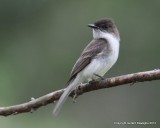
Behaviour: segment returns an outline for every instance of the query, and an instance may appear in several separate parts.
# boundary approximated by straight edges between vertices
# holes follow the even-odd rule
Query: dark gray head
[[[113,20],[109,18],[106,18],[98,20],[93,24],[88,24],[88,26],[92,28],[96,31],[100,31],[105,32],[112,34],[118,38],[119,38],[119,33],[117,28]]]

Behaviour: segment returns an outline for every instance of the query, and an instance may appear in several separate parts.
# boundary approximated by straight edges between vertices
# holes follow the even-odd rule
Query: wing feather
[[[95,56],[101,52],[102,52],[103,49],[106,48],[107,44],[107,41],[104,39],[95,39],[91,41],[86,47],[81,54],[79,58],[76,62],[71,72],[70,78],[68,82],[66,83],[68,84],[76,77],[78,73],[84,69],[91,61]]]

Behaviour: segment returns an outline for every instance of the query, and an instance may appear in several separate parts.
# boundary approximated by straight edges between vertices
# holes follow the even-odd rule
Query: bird
[[[66,84],[66,88],[58,101],[55,106],[53,112],[54,115],[57,116],[62,106],[67,99],[70,93],[80,85],[80,84],[92,81],[93,80],[97,80],[98,78],[102,78],[109,69],[115,64],[117,60],[119,55],[120,39],[120,35],[118,29],[115,24],[112,18],[103,18],[96,21],[92,24],[88,24],[88,25],[92,30],[93,34],[93,38],[90,43],[86,46],[80,55],[73,67],[68,81]]]

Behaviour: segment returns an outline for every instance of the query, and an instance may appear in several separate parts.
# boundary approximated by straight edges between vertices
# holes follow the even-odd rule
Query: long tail
[[[53,111],[54,116],[57,116],[59,112],[62,107],[62,106],[67,99],[72,90],[76,87],[76,86],[75,82],[71,82],[68,86],[64,92],[61,96],[55,107]]]

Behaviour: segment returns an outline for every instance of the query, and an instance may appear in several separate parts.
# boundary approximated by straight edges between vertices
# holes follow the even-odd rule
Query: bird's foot
[[[72,97],[73,103],[76,103],[78,101],[76,100],[78,96],[77,92],[81,89],[82,82],[78,87],[75,88],[73,98]]]
[[[72,98],[74,104],[75,103],[77,102],[76,98],[77,100],[77,95],[76,90],[74,95],[73,96],[73,100]]]
[[[93,74],[98,77],[102,80],[106,79],[102,76],[95,73]]]
[[[96,80],[94,79],[91,80],[87,83],[92,84],[96,82]]]

